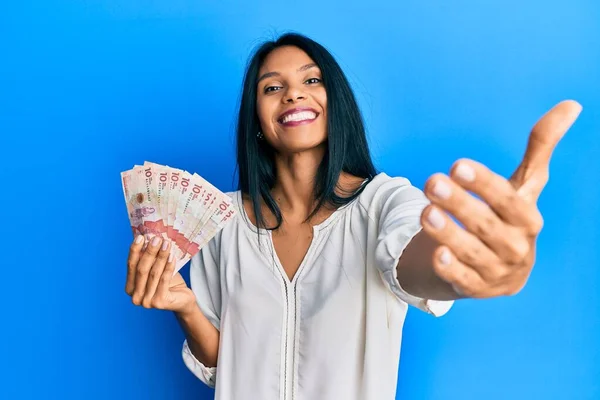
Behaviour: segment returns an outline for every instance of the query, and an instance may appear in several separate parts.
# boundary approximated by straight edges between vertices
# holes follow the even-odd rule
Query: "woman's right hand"
[[[128,270],[125,290],[127,294],[131,296],[133,304],[145,307],[166,310],[183,313],[193,310],[196,305],[195,295],[187,285],[180,273],[173,275],[176,261],[170,251],[172,246],[170,240],[165,240],[163,246],[163,239],[159,236],[155,236],[144,249],[144,236],[140,235],[131,245],[128,258]]]

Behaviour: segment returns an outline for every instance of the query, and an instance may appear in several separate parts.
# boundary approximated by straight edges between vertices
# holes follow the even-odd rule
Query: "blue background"
[[[438,320],[411,308],[406,326],[399,372],[398,399],[600,399],[599,207],[600,5],[596,0],[419,1],[415,0],[356,2],[180,1],[4,1],[0,7],[0,157],[3,217],[1,271],[3,276],[0,399],[209,399],[213,393],[185,369],[180,354],[183,337],[171,313],[134,307],[124,291],[126,256],[131,237],[118,173],[146,159],[200,173],[224,191],[234,188],[234,122],[244,65],[253,46],[286,30],[297,30],[320,41],[334,53],[352,81],[364,113],[376,166],[392,175],[404,175],[420,188],[434,172],[446,172],[455,160],[465,156],[482,162],[507,177],[520,161],[531,125],[560,99],[575,98],[585,107],[579,119],[559,145],[552,160],[550,181],[538,204],[545,218],[536,266],[526,289],[513,298],[460,301],[450,313]]]

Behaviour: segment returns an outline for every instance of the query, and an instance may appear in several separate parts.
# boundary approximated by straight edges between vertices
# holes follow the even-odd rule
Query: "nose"
[[[304,100],[306,97],[305,93],[299,88],[290,86],[289,88],[283,97],[284,102],[289,103],[293,103],[300,100]]]

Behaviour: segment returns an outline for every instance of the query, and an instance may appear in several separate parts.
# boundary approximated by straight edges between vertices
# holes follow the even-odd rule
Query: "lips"
[[[315,109],[308,107],[298,107],[287,111],[280,115],[277,121],[281,124],[287,126],[293,126],[310,123],[316,119],[320,115]]]

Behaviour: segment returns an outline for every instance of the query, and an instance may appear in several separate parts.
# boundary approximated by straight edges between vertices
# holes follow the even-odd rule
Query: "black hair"
[[[267,56],[274,50],[283,46],[294,46],[304,51],[320,68],[327,97],[327,128],[326,151],[316,173],[314,196],[317,204],[306,220],[314,216],[323,205],[338,208],[354,200],[362,191],[366,185],[377,173],[372,161],[367,141],[363,119],[353,92],[345,75],[338,63],[326,48],[308,37],[295,33],[286,33],[275,40],[264,42],[254,52],[248,62],[244,78],[237,124],[237,166],[239,174],[239,190],[251,199],[257,227],[267,229],[278,229],[282,222],[281,212],[270,192],[277,179],[274,158],[275,150],[264,140],[259,140],[256,135],[260,130],[260,124],[256,108],[257,83],[259,70]],[[365,179],[366,183],[344,198],[335,193],[339,178],[342,171]],[[277,224],[267,228],[261,208],[261,198],[276,218]]]

